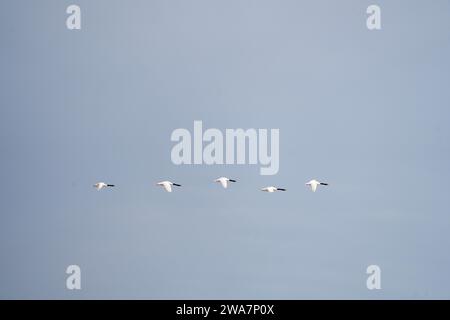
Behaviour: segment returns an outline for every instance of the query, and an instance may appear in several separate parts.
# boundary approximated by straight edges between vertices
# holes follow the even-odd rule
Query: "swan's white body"
[[[172,192],[172,187],[173,185],[177,186],[181,186],[181,185],[168,181],[160,181],[162,182],[158,182],[157,185],[161,186],[168,192]]]
[[[236,182],[236,180],[230,179],[226,177],[221,177],[219,178],[214,180],[214,182],[220,182],[223,188],[227,188],[228,187],[228,183],[231,182]]]
[[[269,187],[262,188],[261,191],[272,193],[276,191],[286,191],[286,189],[282,188],[278,188],[273,186],[269,186]]]
[[[107,187],[114,187],[114,185],[108,184],[104,182],[100,182],[96,183],[92,186],[98,190],[100,190]]]
[[[328,185],[327,183],[323,183],[318,181],[314,179],[306,183],[306,185],[310,186],[311,190],[314,192],[316,191],[318,186],[321,185]]]

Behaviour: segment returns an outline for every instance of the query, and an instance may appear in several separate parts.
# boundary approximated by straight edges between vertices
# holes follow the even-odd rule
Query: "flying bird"
[[[103,182],[100,182],[96,183],[92,186],[94,187],[98,190],[100,190],[106,187],[114,187],[116,186],[112,184],[108,184]]]
[[[318,181],[314,179],[306,183],[306,185],[310,186],[311,190],[314,192],[315,192],[318,186],[321,185],[328,186],[328,183],[323,183]]]
[[[228,186],[228,182],[236,182],[236,180],[230,179],[226,177],[221,177],[219,178],[214,180],[214,182],[220,182],[223,188],[227,188]]]
[[[182,185],[178,184],[168,181],[161,181],[163,182],[158,182],[157,185],[164,187],[164,189],[168,192],[172,192],[172,185],[175,186],[182,187],[180,186]]]
[[[276,191],[286,191],[286,189],[282,188],[278,188],[273,186],[269,186],[269,187],[262,188],[261,191],[268,192],[272,193]]]

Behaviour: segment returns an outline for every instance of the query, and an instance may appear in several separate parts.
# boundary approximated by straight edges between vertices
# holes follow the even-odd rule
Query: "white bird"
[[[228,186],[228,182],[236,182],[236,180],[230,179],[226,177],[221,177],[219,178],[214,180],[214,182],[220,182],[223,188],[227,188]]]
[[[182,185],[178,184],[168,181],[160,181],[162,182],[158,182],[157,185],[164,187],[164,189],[168,192],[172,192],[172,185],[175,186],[182,187],[180,186]]]
[[[96,183],[92,186],[94,187],[98,190],[100,190],[106,187],[112,187],[116,186],[112,184],[108,184],[103,182],[100,182]]]
[[[315,192],[318,186],[321,185],[327,186],[329,184],[327,183],[323,183],[318,181],[314,179],[306,183],[306,185],[310,186],[311,190],[314,192]]]
[[[276,191],[286,191],[286,189],[282,188],[278,188],[273,186],[269,186],[269,187],[262,188],[261,191],[268,192],[272,193]]]

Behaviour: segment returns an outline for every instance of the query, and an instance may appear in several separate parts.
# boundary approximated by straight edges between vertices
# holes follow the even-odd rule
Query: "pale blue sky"
[[[264,298],[269,299],[334,298],[450,298],[450,202],[449,91],[450,75],[450,1],[300,1],[296,0],[82,1],[7,1],[0,3],[0,145],[1,151],[0,182],[0,298]],[[174,166],[170,160],[170,133],[177,128],[192,128],[194,120],[202,120],[205,128],[280,128],[280,172],[275,176],[259,176],[259,166]],[[82,31],[66,30],[66,7],[74,2],[82,8]],[[82,291],[67,291],[65,268],[72,263],[82,268]],[[366,7],[375,3],[382,7],[382,31],[366,30]],[[382,268],[382,291],[367,291],[365,269],[372,263]],[[182,183],[184,187],[169,195],[153,184],[165,178]],[[303,186],[311,177],[328,181],[331,185],[313,194]],[[226,191],[210,181],[224,174],[239,181]],[[285,186],[289,192],[274,194],[260,193],[259,188],[271,184]],[[100,180],[118,185],[115,189],[97,193],[91,185]]]

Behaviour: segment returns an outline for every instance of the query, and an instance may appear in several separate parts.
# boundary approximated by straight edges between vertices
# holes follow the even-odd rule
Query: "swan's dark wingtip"
[[[181,186],[180,184],[173,183],[174,186],[182,187]]]
[[[286,191],[286,189],[284,188],[277,188],[277,190],[282,191]]]
[[[328,183],[320,183],[320,185],[323,185],[328,186]]]
[[[228,180],[231,182],[236,182],[236,180],[230,179]]]

